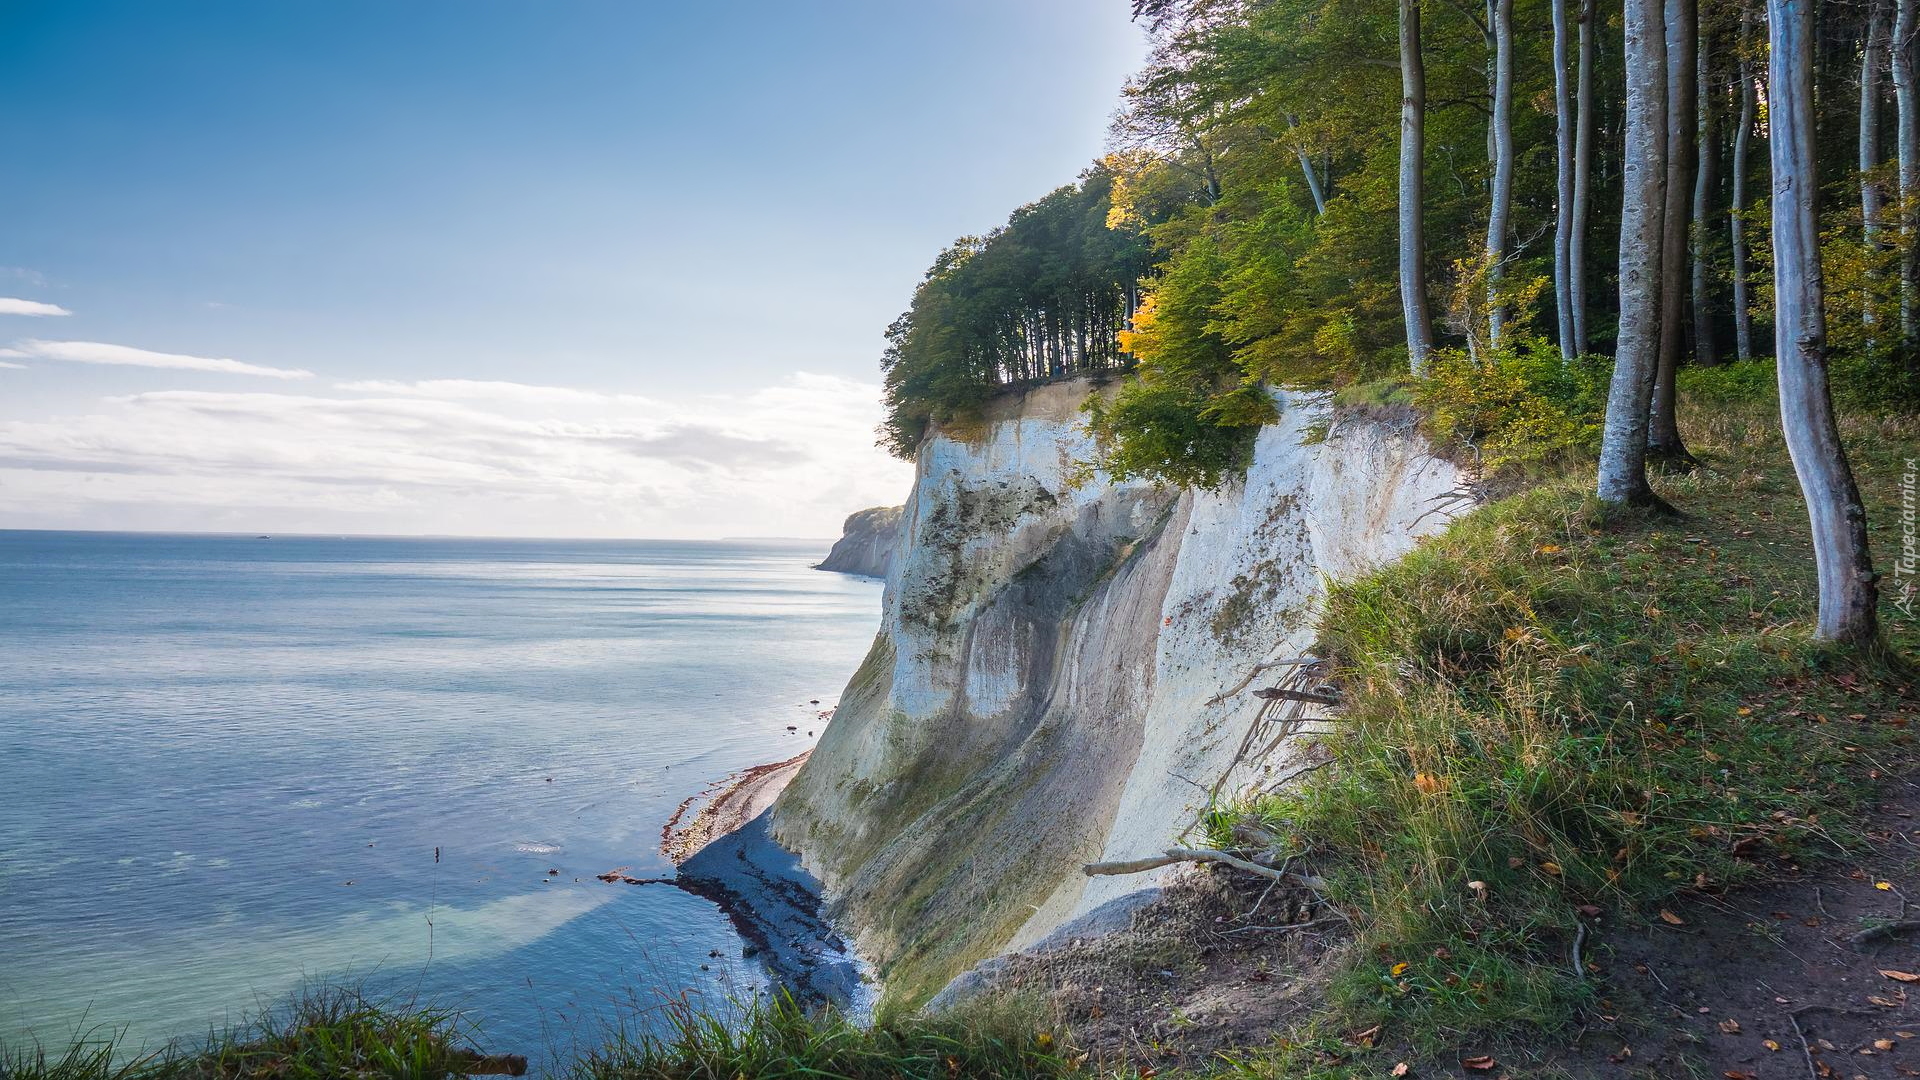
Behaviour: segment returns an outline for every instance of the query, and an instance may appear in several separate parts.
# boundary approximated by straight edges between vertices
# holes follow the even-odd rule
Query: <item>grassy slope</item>
[[[1335,591],[1322,626],[1349,695],[1345,732],[1329,744],[1339,762],[1300,793],[1232,811],[1261,819],[1319,864],[1359,932],[1324,1015],[1299,1033],[1219,1067],[1253,1077],[1379,1075],[1390,1065],[1342,1035],[1379,1023],[1386,1043],[1426,1052],[1568,1024],[1605,992],[1604,972],[1573,973],[1569,959],[1578,925],[1600,909],[1617,918],[1656,917],[1673,895],[1763,880],[1785,864],[1846,848],[1876,780],[1909,754],[1911,702],[1904,675],[1886,664],[1836,654],[1809,641],[1813,578],[1803,508],[1770,410],[1721,376],[1691,393],[1689,438],[1704,467],[1659,485],[1685,519],[1602,516],[1586,497],[1584,474],[1549,483],[1473,514],[1402,562]],[[1051,1033],[1016,1010],[931,1021],[898,1017],[868,1029],[765,1007],[732,1029],[686,1013],[669,1039],[633,1041],[567,1067],[580,1078],[835,1076],[1050,1076],[1089,1072]],[[149,1060],[135,1072],[154,1076],[445,1076],[453,1066],[450,1018],[349,1010],[220,1043],[215,1054]],[[1920,456],[1920,425],[1852,419],[1846,433],[1869,509],[1878,566],[1889,569],[1901,543],[1899,479],[1907,456]],[[0,1080],[113,1077],[108,1059],[80,1050],[63,1061],[0,1053]],[[1887,596],[1883,614],[1895,655],[1912,655],[1920,632]]]
[[[1338,764],[1302,791],[1223,814],[1255,817],[1322,864],[1337,897],[1353,911],[1359,936],[1348,969],[1333,985],[1322,1033],[1385,1024],[1385,1038],[1420,1053],[1570,1024],[1606,990],[1596,970],[1575,974],[1570,959],[1579,924],[1601,913],[1656,918],[1673,895],[1761,881],[1800,859],[1852,849],[1877,779],[1904,765],[1914,704],[1904,666],[1835,653],[1809,640],[1814,595],[1804,510],[1770,407],[1736,395],[1714,395],[1695,392],[1688,436],[1703,468],[1657,485],[1685,518],[1603,514],[1587,496],[1584,474],[1549,483],[1475,513],[1401,563],[1334,591],[1323,625],[1323,643],[1340,662],[1348,697],[1343,734],[1329,742]],[[1906,457],[1920,455],[1915,422],[1851,419],[1845,431],[1869,511],[1877,566],[1890,568],[1900,546],[1900,478]],[[1246,1065],[1253,1074],[1345,1075],[1346,1050],[1306,1032],[1293,1049],[1255,1054]],[[1914,621],[1894,607],[1890,573],[1882,610],[1893,655],[1912,655],[1920,640]]]

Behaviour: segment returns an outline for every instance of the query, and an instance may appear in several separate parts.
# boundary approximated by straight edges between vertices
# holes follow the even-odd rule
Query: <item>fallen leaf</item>
[[[1883,1051],[1892,1050],[1896,1045],[1893,1039],[1883,1039],[1874,1040],[1873,1044],[1874,1048]]]
[[[1382,1029],[1379,1024],[1371,1028],[1350,1035],[1347,1040],[1351,1044],[1370,1047],[1375,1045]]]
[[[1562,869],[1556,862],[1547,861],[1540,864],[1542,871],[1551,876],[1558,876],[1562,873]]]
[[[1466,1068],[1478,1071],[1486,1071],[1495,1068],[1497,1063],[1491,1055],[1479,1055],[1465,1059],[1460,1063]]]
[[[1741,1026],[1738,1020],[1730,1018],[1722,1021],[1717,1025],[1722,1032],[1728,1034],[1738,1034],[1741,1030]]]
[[[1867,999],[1870,1003],[1885,1008],[1898,1008],[1901,1003],[1879,996],[1870,996]]]
[[[1668,924],[1676,926],[1685,925],[1685,920],[1670,910],[1662,908],[1659,913],[1659,918]]]
[[[1723,1071],[1723,1076],[1728,1080],[1757,1080],[1755,1074],[1737,1070],[1729,1070]]]
[[[1392,976],[1397,977],[1405,973],[1410,967],[1409,962],[1400,962],[1393,965],[1389,971]]]
[[[1920,974],[1890,969],[1880,969],[1879,973],[1885,977],[1899,982],[1908,983],[1920,982]]]
[[[1762,1040],[1762,1044],[1767,1050],[1777,1052],[1781,1049],[1781,1045],[1777,1041],[1770,1039]]]
[[[1882,891],[1890,891],[1894,888],[1890,882],[1882,881],[1875,883],[1875,888]]]
[[[1403,1061],[1396,1064],[1391,1071],[1391,1076],[1396,1077],[1406,1077],[1410,1071],[1410,1065]]]

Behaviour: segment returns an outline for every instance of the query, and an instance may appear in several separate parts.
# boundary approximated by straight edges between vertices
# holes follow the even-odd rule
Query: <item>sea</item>
[[[189,535],[0,531],[0,1047],[115,1035],[132,1048],[203,1038],[326,987],[460,1011],[483,1050],[551,1060],[652,1022],[669,999],[725,1006],[765,989],[768,980],[724,913],[707,900],[669,885],[606,883],[597,876],[671,877],[660,830],[684,800],[738,769],[791,757],[812,744],[879,625],[880,583],[811,569],[828,542],[678,542]]]

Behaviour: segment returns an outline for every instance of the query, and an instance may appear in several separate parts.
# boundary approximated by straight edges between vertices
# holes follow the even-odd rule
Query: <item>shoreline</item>
[[[659,851],[678,867],[709,845],[736,832],[768,810],[810,755],[811,748],[787,760],[751,766],[728,775],[682,801],[671,817],[662,825]]]
[[[672,885],[716,903],[744,941],[743,956],[758,959],[774,981],[803,1001],[828,1003],[860,1014],[872,1003],[860,960],[830,922],[820,883],[801,864],[799,858],[771,836],[770,819],[773,802],[811,754],[811,749],[786,760],[749,767],[715,782],[682,803],[662,829],[661,852],[677,866]]]

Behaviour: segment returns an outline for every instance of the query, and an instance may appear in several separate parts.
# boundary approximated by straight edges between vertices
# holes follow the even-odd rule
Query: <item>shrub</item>
[[[1539,338],[1526,338],[1476,360],[1457,350],[1442,350],[1430,363],[1427,378],[1414,386],[1413,398],[1427,414],[1427,432],[1440,444],[1473,449],[1487,474],[1526,470],[1565,459],[1590,457],[1597,449],[1612,362],[1592,355],[1567,365],[1551,345]]]

